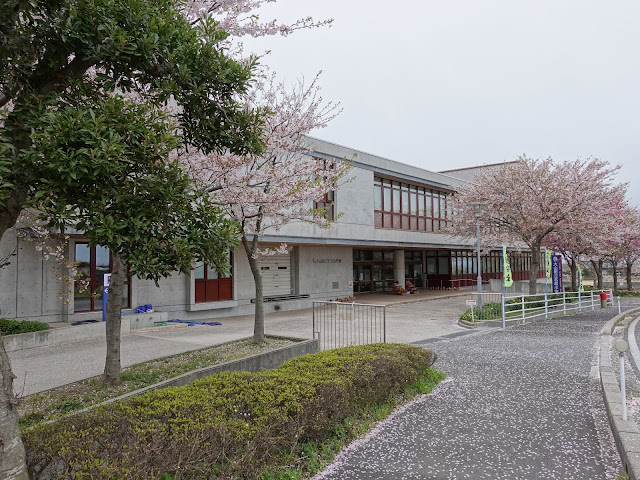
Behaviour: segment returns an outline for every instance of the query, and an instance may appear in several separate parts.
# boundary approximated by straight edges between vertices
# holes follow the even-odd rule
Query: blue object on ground
[[[153,311],[153,308],[151,304],[148,304],[144,305],[137,306],[136,313],[145,313],[148,311]]]
[[[196,321],[194,320],[192,321],[176,319],[172,319],[174,320],[169,320],[170,323],[181,323],[186,324],[189,326],[197,325],[214,326],[222,325],[222,323],[213,321],[214,322],[208,322]]]

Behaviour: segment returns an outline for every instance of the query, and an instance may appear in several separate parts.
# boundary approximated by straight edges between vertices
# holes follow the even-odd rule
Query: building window
[[[323,197],[314,202],[314,209],[318,210],[325,209],[325,218],[329,221],[334,221],[336,216],[335,201],[335,191],[332,190],[325,193]],[[333,170],[335,166],[335,159],[323,159],[317,158],[317,160],[320,164],[320,170],[322,171]],[[326,175],[324,177],[326,180]]]
[[[450,218],[450,205],[447,193],[415,185],[390,180],[379,177],[374,177],[374,225],[378,228],[387,228],[431,232],[443,230]]]
[[[74,295],[74,312],[102,311],[102,295],[104,274],[110,273],[112,268],[112,259],[110,251],[107,247],[97,246],[91,246],[87,243],[75,243],[75,260],[78,265],[77,269],[79,276],[82,280],[88,280],[88,287],[81,291],[79,282],[75,282]],[[130,280],[127,276],[123,291],[123,297],[122,308],[130,308]]]
[[[226,300],[232,300],[233,295],[232,259],[232,255],[229,251],[227,261],[230,266],[227,276],[224,276],[216,271],[214,267],[202,262],[197,263],[194,271],[195,283],[195,302],[210,302]]]

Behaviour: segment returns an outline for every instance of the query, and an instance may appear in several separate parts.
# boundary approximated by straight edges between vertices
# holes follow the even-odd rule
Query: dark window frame
[[[90,310],[83,309],[79,310],[75,308],[75,301],[76,289],[81,282],[74,281],[74,313],[78,313],[102,311],[102,291],[103,283],[102,279],[98,280],[96,278],[97,263],[96,260],[96,246],[90,246],[88,241],[76,241],[74,245],[74,261],[77,261],[77,245],[85,245],[89,246],[90,257],[89,266],[89,284],[86,290],[90,292],[89,298],[90,302]],[[122,306],[122,308],[131,308],[131,280],[128,274],[124,282],[127,287],[127,304]],[[109,272],[111,272],[113,267],[113,257],[109,248]],[[96,308],[96,300],[98,300],[100,308]],[[96,297],[99,292],[100,295],[98,299]]]

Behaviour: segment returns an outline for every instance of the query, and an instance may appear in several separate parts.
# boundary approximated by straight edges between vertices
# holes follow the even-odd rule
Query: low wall
[[[74,326],[51,328],[47,330],[6,336],[2,337],[6,351],[10,352],[33,348],[60,344],[85,339],[104,337],[106,336],[106,322],[98,322]],[[150,313],[122,315],[121,329],[122,333],[129,333],[134,330],[152,327],[158,322],[166,322],[168,318],[168,312],[154,312]]]
[[[630,480],[640,480],[640,431],[629,412],[627,421],[622,419],[621,393],[617,377],[612,368],[610,355],[611,343],[611,334],[615,328],[616,323],[627,315],[632,315],[636,316],[640,313],[640,309],[633,309],[625,312],[611,319],[604,327],[599,342],[600,355],[599,362],[599,374],[606,411],[619,453]]]

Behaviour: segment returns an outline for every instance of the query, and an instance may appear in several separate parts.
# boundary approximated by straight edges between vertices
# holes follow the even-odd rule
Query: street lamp
[[[478,298],[477,300],[478,306],[482,306],[482,274],[481,269],[480,246],[480,219],[482,212],[482,208],[486,204],[480,203],[473,204],[474,208],[474,215],[476,219],[477,233],[477,290]]]

